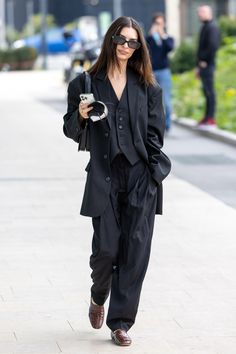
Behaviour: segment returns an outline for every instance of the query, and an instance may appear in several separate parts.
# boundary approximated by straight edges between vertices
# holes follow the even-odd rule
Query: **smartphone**
[[[82,93],[81,95],[80,93],[80,98],[82,102],[86,104],[90,104],[94,102],[95,100],[93,93]]]

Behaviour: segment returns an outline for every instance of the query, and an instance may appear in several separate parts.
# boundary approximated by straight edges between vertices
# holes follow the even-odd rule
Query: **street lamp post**
[[[113,0],[113,11],[114,19],[118,18],[118,17],[122,16],[122,0]]]
[[[28,24],[28,35],[29,37],[33,35],[34,33],[33,15],[34,13],[33,0],[28,0],[26,4],[26,8]]]
[[[46,70],[47,68],[47,43],[46,39],[47,27],[47,0],[40,0],[40,4],[41,20],[41,47],[42,59],[42,69]]]
[[[15,29],[15,25],[14,10],[14,0],[8,0],[6,4],[7,6],[7,24],[9,27],[10,28],[14,30]]]
[[[2,48],[6,47],[6,38],[5,21],[5,0],[0,0],[0,48]]]

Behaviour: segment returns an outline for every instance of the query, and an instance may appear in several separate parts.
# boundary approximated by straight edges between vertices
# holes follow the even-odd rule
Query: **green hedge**
[[[190,70],[194,68],[196,64],[197,39],[197,38],[196,38],[191,41],[183,41],[175,51],[173,55],[170,59],[170,66],[173,73],[182,73]],[[221,32],[222,44],[230,44],[235,41],[233,37],[236,37],[236,17],[221,16],[218,21],[218,24]]]
[[[195,41],[183,41],[179,46],[174,53],[174,54],[170,59],[170,67],[172,72],[175,73],[182,73],[190,70],[196,66],[196,45]]]
[[[20,48],[14,49],[0,50],[0,69],[6,68],[9,70],[17,70],[32,69],[34,63],[37,57],[37,53],[35,49],[31,47],[22,47]]]
[[[231,39],[231,43],[221,47],[218,53],[217,60],[216,78],[215,82],[217,97],[217,113],[216,117],[217,123],[220,128],[235,132],[236,132],[236,51],[236,40]],[[180,74],[173,75],[173,97],[174,111],[178,117],[189,117],[198,121],[203,117],[205,104],[205,100],[201,88],[201,82],[195,78],[194,70]]]
[[[218,21],[219,26],[222,38],[232,36],[236,36],[236,17],[221,16]]]

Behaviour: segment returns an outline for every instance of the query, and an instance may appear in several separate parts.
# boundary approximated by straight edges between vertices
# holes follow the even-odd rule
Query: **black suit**
[[[153,86],[147,87],[139,83],[138,76],[129,68],[127,80],[127,85],[116,108],[117,115],[109,115],[107,119],[93,123],[89,120],[91,159],[86,169],[88,172],[81,212],[82,215],[92,216],[93,227],[94,231],[90,261],[93,283],[91,290],[91,296],[98,305],[103,305],[111,290],[109,308],[106,323],[111,330],[121,329],[128,330],[134,324],[143,280],[148,266],[155,215],[155,211],[161,214],[162,206],[162,181],[168,174],[170,170],[170,162],[167,156],[160,151],[163,144],[163,137],[165,126],[165,122],[162,104],[162,93],[159,86]],[[70,83],[68,91],[68,112],[64,117],[64,131],[67,136],[77,141],[83,129],[83,124],[79,123],[77,109],[79,102],[79,93],[83,92],[83,77],[80,76]],[[96,99],[109,103],[108,93],[109,85],[103,72],[92,79],[92,90]],[[118,121],[122,118],[122,125]],[[116,148],[110,149],[111,145]]]
[[[203,92],[206,99],[206,106],[204,118],[206,119],[211,118],[215,118],[216,97],[215,93],[214,84],[214,80],[215,62],[216,54],[220,44],[220,33],[218,28],[213,21],[205,21],[202,26],[199,38],[199,42],[197,54],[197,64],[200,70],[199,72],[203,87]],[[205,62],[206,67],[201,67],[200,62]]]
[[[202,26],[199,37],[199,41],[197,53],[197,58],[198,64],[197,62],[198,65],[200,61],[204,61],[209,65],[214,65],[215,61],[216,53],[219,47],[220,43],[220,34],[219,29],[213,21],[205,21]]]
[[[141,159],[147,163],[153,178],[157,185],[157,191],[158,197],[157,201],[156,214],[162,214],[162,181],[168,174],[171,168],[170,161],[166,155],[160,150],[163,145],[163,139],[165,127],[165,120],[162,102],[162,92],[159,86],[151,86],[147,87],[139,82],[138,76],[130,68],[128,71],[128,97],[132,132],[135,147]],[[110,117],[107,119],[94,123],[89,120],[89,124],[91,147],[91,159],[86,169],[88,173],[82,205],[81,210],[82,215],[94,217],[102,214],[107,204],[110,191],[111,173],[111,169],[109,159],[103,158],[109,154],[110,139]],[[67,113],[64,117],[64,132],[66,136],[78,142],[82,129],[83,124],[80,123],[78,117],[79,94],[84,92],[84,87],[83,76],[81,75],[69,83],[68,92],[68,106]],[[105,73],[101,72],[97,76],[92,78],[92,91],[97,100],[103,101]]]

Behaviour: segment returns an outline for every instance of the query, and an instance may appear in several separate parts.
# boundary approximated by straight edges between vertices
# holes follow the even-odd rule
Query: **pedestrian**
[[[68,89],[68,108],[64,118],[64,132],[66,136],[78,142],[83,133],[83,128],[87,119],[90,138],[90,160],[86,168],[87,177],[81,210],[82,215],[92,217],[93,230],[92,251],[90,262],[92,282],[89,315],[90,322],[93,328],[101,328],[104,317],[104,304],[110,292],[110,299],[106,322],[111,331],[111,338],[116,345],[127,346],[131,344],[131,339],[127,333],[135,321],[143,279],[148,265],[155,214],[162,214],[162,182],[170,170],[170,160],[162,151],[165,123],[162,102],[162,92],[153,75],[148,50],[139,24],[132,17],[119,17],[110,26],[105,35],[99,57],[89,71],[92,81],[92,91],[96,100],[102,101],[108,108],[108,117],[95,122],[87,118],[91,107],[81,102],[79,94],[84,92],[84,75],[80,75],[70,82]]]
[[[197,53],[197,63],[196,76],[200,78],[202,83],[203,93],[205,97],[206,102],[205,109],[205,113],[203,117],[199,122],[199,126],[206,126],[211,127],[216,125],[215,118],[216,102],[216,98],[214,86],[214,80],[215,64],[216,54],[220,44],[220,34],[219,30],[217,26],[213,21],[213,16],[211,7],[207,5],[198,7],[198,15],[199,19],[202,23],[201,31],[200,31],[198,48]]]
[[[171,95],[172,87],[171,72],[169,66],[168,54],[174,49],[174,41],[173,37],[169,36],[166,31],[166,23],[164,14],[160,13],[154,13],[152,20],[152,25],[148,35],[146,39],[147,41],[151,57],[153,71],[157,81],[160,85],[163,91],[165,109],[166,119],[166,130],[169,131],[171,127],[172,104]]]

